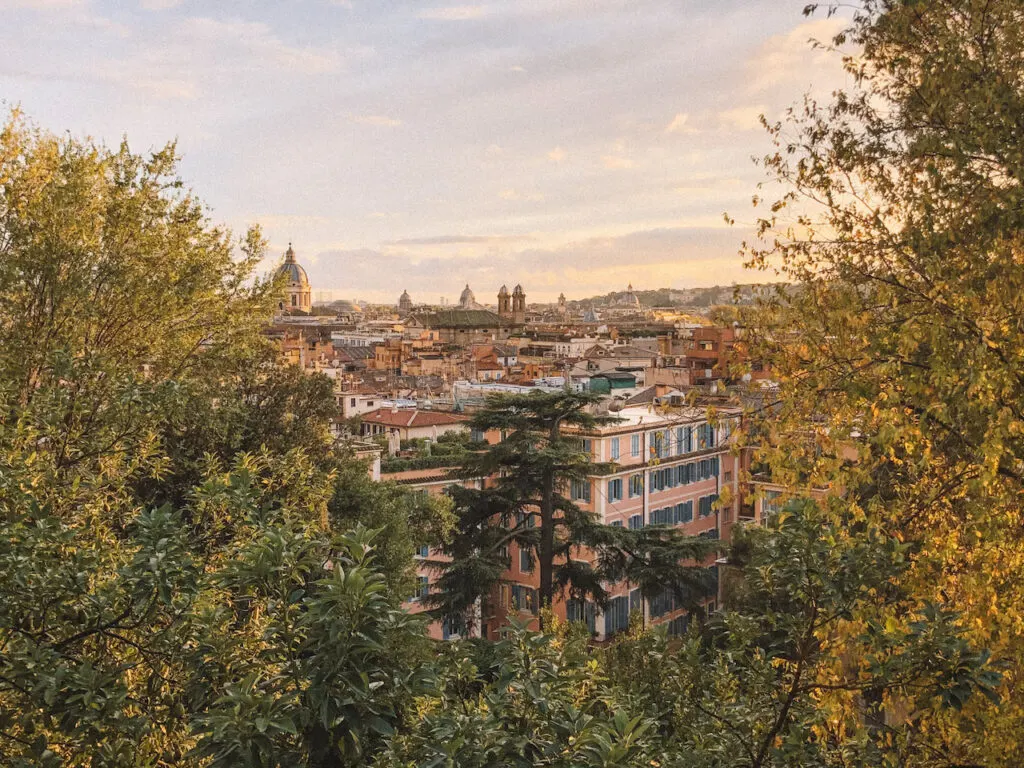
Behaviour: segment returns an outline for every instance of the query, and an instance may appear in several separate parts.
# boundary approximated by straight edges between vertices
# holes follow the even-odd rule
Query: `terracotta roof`
[[[403,409],[393,410],[388,408],[375,410],[362,416],[362,422],[402,428],[410,428],[449,425],[463,423],[468,421],[468,417],[451,413],[431,411],[423,411],[416,409]]]

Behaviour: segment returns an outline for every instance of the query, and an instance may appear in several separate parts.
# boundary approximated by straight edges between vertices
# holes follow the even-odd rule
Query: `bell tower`
[[[521,285],[517,284],[512,293],[512,320],[515,325],[525,325],[526,306],[525,293]]]

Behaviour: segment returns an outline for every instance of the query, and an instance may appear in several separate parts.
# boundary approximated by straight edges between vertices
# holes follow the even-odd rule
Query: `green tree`
[[[176,176],[173,146],[146,157],[36,130],[15,114],[0,131],[0,761],[11,766],[268,765],[364,765],[408,714],[404,707],[426,682],[420,664],[427,658],[422,623],[401,611],[413,505],[394,488],[373,527],[384,529],[374,538],[355,518],[373,518],[345,501],[367,469],[332,451],[327,429],[333,398],[328,381],[275,367],[263,334],[278,288],[253,274],[264,248],[255,230],[239,244],[207,221],[201,205]],[[371,542],[380,546],[381,561],[373,560]]]
[[[713,550],[707,541],[681,535],[674,529],[654,527],[636,531],[605,526],[570,499],[570,484],[599,469],[583,450],[581,437],[567,430],[584,430],[614,420],[590,413],[599,396],[567,392],[492,396],[470,422],[474,430],[502,432],[504,439],[465,463],[460,472],[465,479],[494,478],[488,488],[452,489],[458,521],[445,553],[451,559],[432,564],[441,573],[431,601],[443,616],[463,621],[480,599],[487,598],[508,567],[507,545],[512,542],[531,551],[539,570],[539,608],[550,606],[556,593],[566,590],[575,598],[592,598],[603,605],[608,596],[603,584],[628,579],[650,597],[672,588],[680,599],[694,606],[707,592],[712,581],[708,570],[691,564]]]
[[[1024,270],[1020,264],[1024,241],[1024,147],[1020,141],[1024,99],[1024,20],[1018,0],[935,0],[931,2],[863,0],[834,45],[853,45],[846,63],[853,85],[824,104],[808,99],[781,124],[768,125],[778,149],[765,160],[770,177],[784,189],[760,221],[760,242],[749,250],[752,266],[776,269],[796,286],[762,307],[758,333],[780,382],[780,397],[760,431],[756,458],[793,489],[817,486],[845,489],[846,513],[853,520],[906,543],[911,554],[899,581],[907,601],[863,604],[858,621],[910,625],[919,605],[931,603],[959,613],[970,640],[1009,665],[997,703],[977,696],[963,711],[928,731],[933,746],[954,763],[1013,764],[1023,755],[1024,599],[1020,578],[1024,557],[1020,533],[1024,467],[1024,325]]]

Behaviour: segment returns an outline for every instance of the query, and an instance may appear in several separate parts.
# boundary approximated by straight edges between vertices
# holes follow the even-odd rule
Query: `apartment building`
[[[571,499],[605,525],[639,528],[654,525],[674,526],[689,535],[719,539],[736,520],[739,496],[739,459],[731,453],[732,433],[739,425],[739,409],[719,409],[714,420],[709,420],[707,409],[687,407],[661,410],[641,407],[623,409],[615,422],[588,430],[565,430],[578,436],[595,463],[613,463],[613,470],[572,483],[569,493]],[[649,601],[641,599],[638,589],[625,582],[611,588],[612,600],[603,613],[595,604],[569,600],[558,601],[552,608],[565,619],[585,621],[599,641],[627,628],[630,614],[637,610],[647,625],[668,623],[670,633],[682,634],[688,619],[682,607],[676,606],[670,592]],[[510,553],[512,564],[505,583],[494,598],[494,617],[483,634],[494,636],[510,615],[526,616],[537,611],[539,575],[528,551],[520,552],[514,543]],[[727,485],[732,501],[721,510],[716,503]],[[712,598],[708,607],[714,609],[717,598]]]
[[[712,423],[706,408],[683,407],[656,410],[646,407],[626,408],[615,414],[617,421],[584,431],[567,427],[566,432],[578,437],[595,464],[612,463],[612,471],[594,473],[584,480],[572,483],[567,495],[583,509],[593,512],[602,524],[636,529],[653,525],[667,525],[679,528],[689,535],[724,538],[737,519],[739,488],[738,458],[731,453],[732,433],[738,425],[739,410],[719,409]],[[611,588],[612,601],[603,612],[594,603],[558,599],[552,609],[563,619],[586,622],[597,640],[606,640],[627,627],[631,613],[636,611],[647,625],[667,624],[671,634],[682,634],[688,621],[684,608],[676,606],[670,593],[645,601],[634,586],[624,582]],[[503,583],[489,599],[474,628],[474,634],[496,639],[512,617],[528,619],[539,612],[539,571],[529,549],[520,550],[513,541],[506,552],[511,564]],[[383,479],[397,481],[415,491],[432,495],[442,493],[452,482],[448,467],[383,475]],[[439,555],[423,547],[416,558],[420,561],[418,593],[405,605],[409,611],[418,613],[436,575],[425,564]],[[458,629],[436,623],[429,628],[432,638],[447,639],[461,635]],[[730,486],[732,502],[722,510],[715,507],[724,487]],[[481,488],[486,480],[461,481]],[[483,437],[493,443],[499,435],[490,433]],[[713,610],[718,597],[712,597],[708,605]]]

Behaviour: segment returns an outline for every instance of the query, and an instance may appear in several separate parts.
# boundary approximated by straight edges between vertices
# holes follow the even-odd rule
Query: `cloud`
[[[448,245],[489,244],[517,242],[534,240],[533,236],[522,235],[477,236],[466,235],[443,235],[430,237],[414,238],[386,241],[381,244],[385,246],[425,246]]]
[[[635,167],[631,159],[614,155],[603,155],[601,158],[602,165],[607,169],[613,170],[630,169]]]
[[[216,46],[218,57],[229,58],[232,51],[246,62],[247,67],[263,66],[269,61],[279,68],[309,74],[318,74],[336,71],[340,66],[341,60],[337,52],[289,45],[276,36],[268,25],[260,22],[234,21],[223,21],[207,17],[192,17],[182,22],[181,29],[187,44],[204,44]]]
[[[452,6],[431,8],[422,10],[417,14],[418,18],[428,20],[455,21],[460,21],[471,20],[481,18],[487,14],[487,7],[479,5],[462,5],[458,6]]]
[[[435,301],[443,295],[453,300],[467,281],[482,301],[491,301],[500,284],[522,283],[529,301],[551,301],[562,291],[572,300],[604,293],[631,281],[636,288],[689,287],[764,280],[764,275],[744,271],[737,250],[747,232],[723,227],[677,227],[636,231],[619,236],[586,238],[554,247],[502,248],[486,241],[457,254],[443,253],[423,255],[400,251],[376,249],[333,250],[318,254],[315,266],[309,270],[314,291],[344,289],[346,294],[393,302],[397,298],[380,278],[381,274],[399,275],[416,301]]]
[[[140,4],[143,9],[157,11],[162,10],[166,10],[178,7],[185,1],[183,0],[141,0]]]
[[[539,193],[523,193],[514,188],[505,188],[500,191],[498,196],[503,200],[516,201],[530,201],[535,202],[544,200],[544,195]]]
[[[85,6],[85,0],[0,0],[0,9],[18,9],[45,10],[64,9]]]
[[[830,18],[819,18],[799,24],[787,32],[771,36],[747,62],[747,91],[754,93],[776,88],[794,89],[809,86],[812,80],[823,89],[831,82],[843,76],[839,57],[829,51],[812,46],[811,40],[826,44],[850,22],[838,16]]]
[[[717,116],[719,121],[725,128],[738,131],[755,131],[761,129],[760,116],[765,113],[766,109],[765,105],[755,105],[757,106],[741,107],[720,111]]]
[[[360,115],[351,117],[352,122],[366,125],[382,127],[396,127],[402,125],[402,121],[397,119],[382,115]]]
[[[553,162],[557,164],[561,164],[566,160],[567,154],[562,147],[559,146],[547,153],[547,157]]]
[[[688,124],[689,120],[689,115],[685,113],[677,113],[666,127],[664,132],[667,134],[684,133],[692,133],[696,132],[694,128]]]

